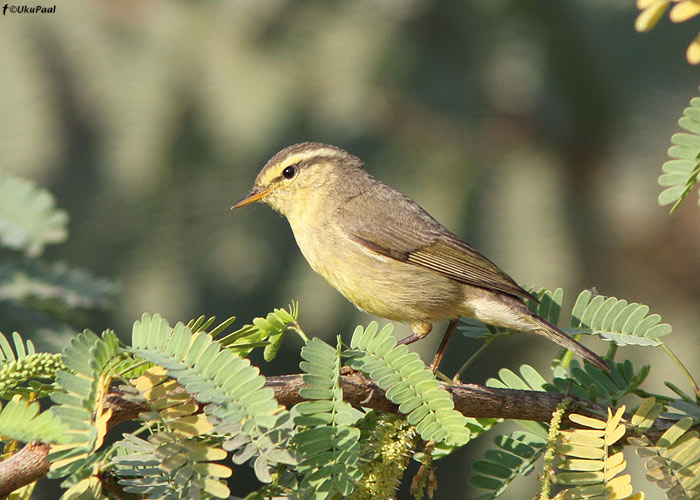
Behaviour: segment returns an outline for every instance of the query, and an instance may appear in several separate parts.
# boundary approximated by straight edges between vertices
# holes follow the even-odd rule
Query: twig
[[[451,394],[455,409],[468,417],[474,417],[516,419],[548,422],[559,404],[566,399],[572,400],[562,421],[563,426],[578,427],[565,416],[572,412],[592,416],[604,414],[606,407],[564,394],[521,390],[491,388],[475,384],[461,384],[453,385],[443,384],[444,388]],[[46,459],[49,449],[49,445],[32,443],[26,446],[16,454],[0,463],[0,497],[7,495],[14,490],[41,478],[48,474],[49,464]],[[341,375],[341,385],[345,400],[351,404],[398,414],[398,407],[386,398],[383,390],[360,373],[352,371]],[[303,400],[298,391],[305,386],[301,374],[267,377],[266,386],[272,388],[279,403],[289,407]],[[108,424],[110,428],[121,422],[135,418],[148,408],[123,397],[119,391],[115,390],[106,395],[104,409],[112,409],[112,417]],[[645,435],[654,442],[675,422],[659,419]],[[629,424],[630,415],[625,415],[623,421],[628,427],[627,437],[637,436]]]

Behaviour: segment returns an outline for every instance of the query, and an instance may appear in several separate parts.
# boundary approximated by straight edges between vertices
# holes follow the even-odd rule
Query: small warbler
[[[299,247],[311,267],[361,310],[392,320],[410,323],[413,334],[402,343],[414,341],[428,334],[434,322],[450,319],[450,334],[460,316],[474,318],[488,324],[540,335],[572,351],[598,367],[607,370],[605,363],[600,357],[547,321],[530,311],[522,300],[535,298],[494,264],[442,225],[415,202],[375,178],[365,169],[361,160],[338,147],[312,142],[305,142],[287,147],[271,158],[259,173],[249,194],[234,205],[232,210],[260,200],[287,217]]]

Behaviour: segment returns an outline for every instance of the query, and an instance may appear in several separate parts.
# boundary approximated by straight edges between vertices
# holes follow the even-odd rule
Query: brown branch
[[[568,397],[572,402],[566,414],[577,413],[600,418],[606,416],[606,407],[558,393],[491,388],[475,384],[461,384],[443,387],[451,393],[456,410],[469,417],[516,419],[548,422],[559,403]],[[43,477],[48,473],[49,464],[46,458],[50,447],[45,444],[29,444],[7,460],[0,462],[0,498],[16,489]],[[344,399],[352,405],[394,413],[398,413],[398,407],[386,398],[383,390],[360,373],[345,369],[341,378]],[[279,403],[289,407],[303,400],[298,393],[304,385],[301,374],[267,377],[266,386],[272,388]],[[117,389],[106,395],[105,410],[112,408],[112,417],[109,422],[110,428],[121,422],[135,418],[142,412],[149,409],[124,398]],[[673,425],[673,421],[659,419],[645,435],[655,443],[667,428]],[[624,423],[628,426],[628,437],[635,435],[629,424],[630,415],[625,415]],[[577,426],[567,418],[562,421],[572,427]]]
[[[42,443],[30,443],[13,455],[0,463],[0,496],[3,497],[15,490],[40,479],[48,473],[50,464],[46,459],[49,449],[49,445]]]

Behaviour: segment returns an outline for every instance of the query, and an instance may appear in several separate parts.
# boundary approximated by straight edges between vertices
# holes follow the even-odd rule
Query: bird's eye
[[[297,171],[297,165],[290,165],[285,168],[282,173],[283,177],[287,179],[291,179],[296,175]]]

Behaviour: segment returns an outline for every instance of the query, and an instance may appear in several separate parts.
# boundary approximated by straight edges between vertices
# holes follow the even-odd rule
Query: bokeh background
[[[300,303],[302,324],[308,334],[331,338],[369,320],[312,272],[297,249],[286,221],[263,205],[231,213],[228,208],[246,193],[266,160],[285,145],[306,140],[334,143],[363,158],[372,174],[412,197],[452,230],[477,247],[524,285],[564,289],[567,308],[583,288],[647,304],[675,327],[669,343],[691,368],[697,367],[700,284],[700,234],[695,193],[671,216],[657,204],[656,178],[683,109],[698,92],[697,70],[685,62],[684,51],[698,30],[689,24],[671,25],[666,19],[648,35],[634,32],[635,8],[632,1],[607,0],[335,1],[250,0],[225,2],[61,1],[55,14],[15,15],[0,19],[0,167],[49,188],[70,216],[70,239],[47,254],[117,282],[120,290],[107,310],[86,314],[75,330],[115,328],[125,339],[142,311],[159,312],[173,322],[201,315],[238,316],[240,325],[296,298]],[[500,341],[462,378],[478,382],[526,362],[544,371],[557,349],[543,340],[517,335]],[[465,483],[470,463],[489,443],[486,437],[444,461],[438,471],[440,499],[471,499],[479,493],[451,488]],[[663,390],[662,379],[688,387],[660,351],[626,348],[622,356],[667,368],[651,371],[650,389]],[[297,372],[299,341],[291,336],[278,360],[261,368],[268,374]],[[443,368],[449,373],[479,346],[473,340],[454,337]],[[58,349],[67,339],[26,325],[21,332],[46,349]],[[535,479],[528,479],[503,498],[527,498]],[[428,360],[440,339],[435,334],[416,347]],[[605,343],[591,339],[588,345],[604,353]],[[398,325],[397,336],[407,335],[408,327]]]

